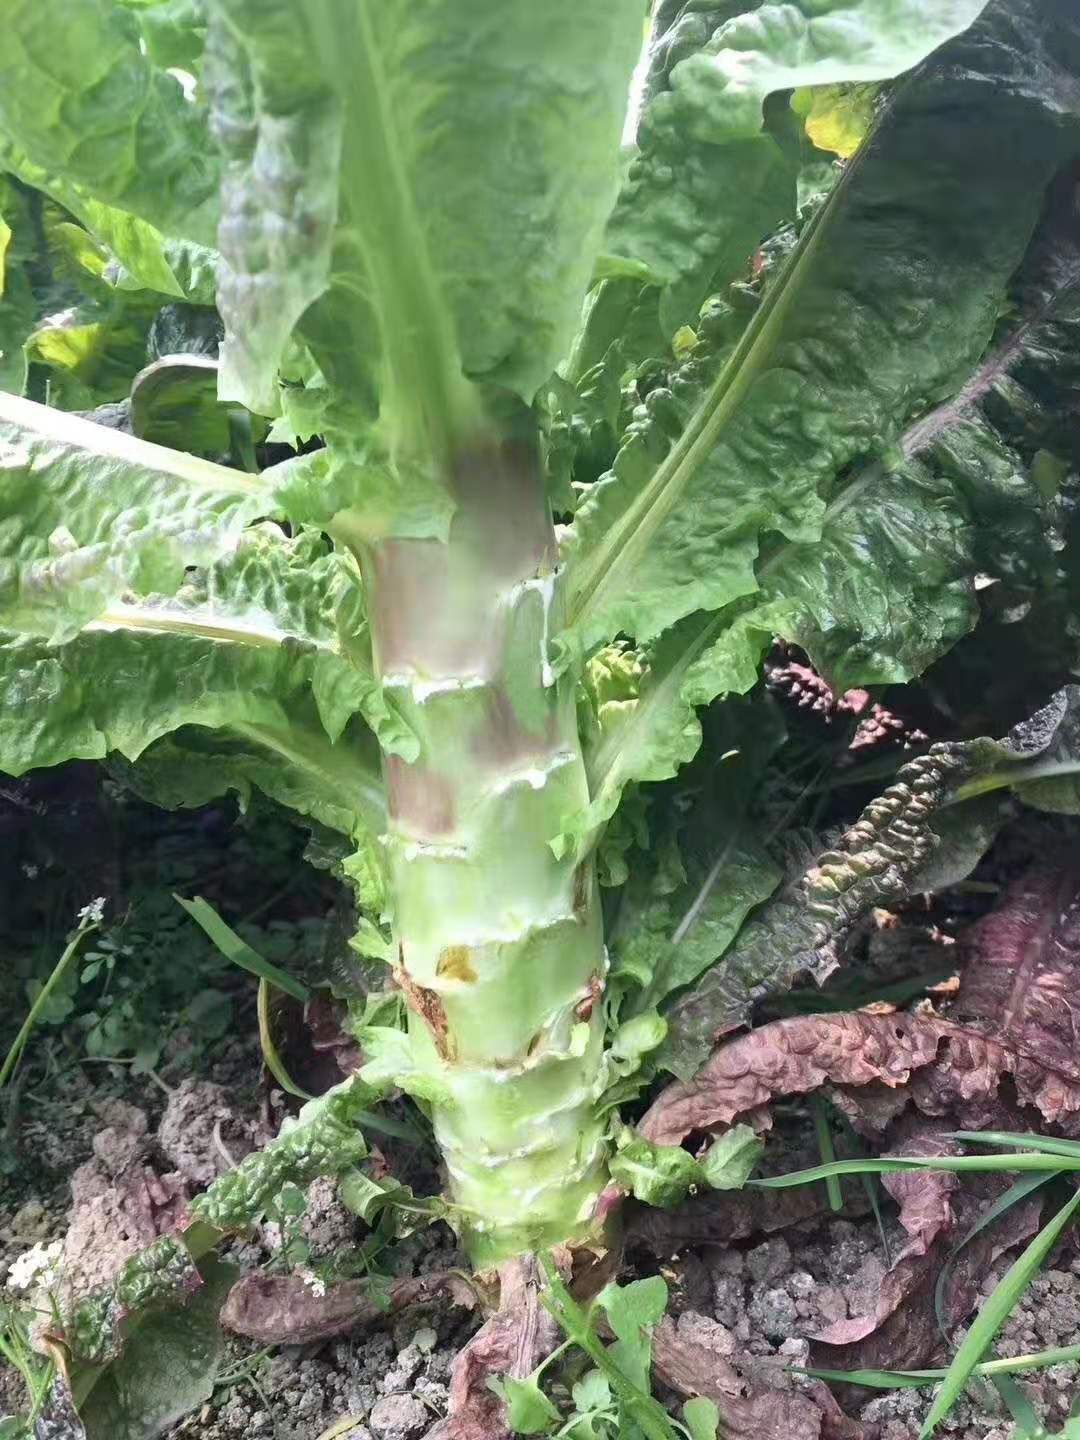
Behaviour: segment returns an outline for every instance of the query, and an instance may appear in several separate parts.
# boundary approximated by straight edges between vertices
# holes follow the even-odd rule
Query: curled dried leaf
[[[456,1357],[452,1368],[448,1416],[430,1435],[428,1440],[512,1440],[503,1399],[490,1389],[488,1382],[502,1375],[524,1380],[558,1343],[558,1327],[539,1299],[543,1282],[534,1258],[524,1257],[501,1265],[499,1272],[501,1289],[499,1307]]]
[[[846,1418],[824,1386],[814,1386],[808,1394],[774,1385],[752,1364],[751,1357],[730,1349],[730,1335],[713,1321],[689,1311],[676,1319],[665,1315],[653,1333],[653,1374],[665,1384],[685,1396],[702,1396],[713,1400],[718,1407],[723,1433],[766,1440],[863,1440],[863,1426]]]
[[[693,1080],[672,1084],[664,1090],[639,1123],[639,1131],[655,1144],[677,1145],[690,1133],[728,1125],[738,1116],[756,1112],[775,1096],[810,1092],[829,1082],[858,1086],[879,1079],[894,1087],[906,1084],[914,1070],[931,1064],[938,1052],[940,1021],[930,1017],[902,1015],[872,1015],[859,1012],[835,1015],[801,1016],[767,1025],[720,1046]],[[765,1129],[771,1123],[766,1115],[758,1120]]]
[[[224,1327],[264,1344],[300,1344],[339,1336],[407,1307],[446,1295],[453,1303],[471,1308],[476,1302],[476,1293],[460,1272],[448,1271],[395,1280],[378,1290],[366,1281],[348,1281],[330,1286],[321,1294],[304,1275],[251,1273],[242,1277],[232,1288],[220,1315]]]
[[[1068,1133],[1080,1133],[1080,1061],[1073,1041],[1077,1020],[1073,997],[1080,992],[1080,864],[1071,857],[1056,866],[1039,865],[1009,888],[997,909],[966,932],[961,945],[963,966],[958,996],[944,1018],[925,1007],[911,1014],[854,1013],[797,1017],[772,1023],[720,1046],[694,1079],[667,1087],[646,1114],[638,1129],[655,1144],[679,1144],[689,1133],[728,1125],[782,1095],[806,1093],[828,1083],[844,1087],[878,1086],[909,1096],[925,1115],[950,1115],[956,1124],[979,1126],[999,1115],[999,1087],[1004,1076],[1011,1076],[1020,1105],[1036,1106],[1045,1121],[1059,1125]],[[843,1108],[858,1114],[858,1098],[848,1094]]]

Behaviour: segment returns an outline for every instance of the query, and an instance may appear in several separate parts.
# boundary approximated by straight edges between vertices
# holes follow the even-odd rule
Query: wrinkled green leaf
[[[617,148],[631,70],[640,44],[640,7],[631,0],[548,5],[490,0],[430,4],[419,12],[402,0],[356,7],[347,15],[327,0],[218,0],[209,45],[217,129],[228,156],[223,208],[229,218],[221,301],[230,334],[223,357],[224,393],[259,409],[272,400],[273,376],[293,326],[309,306],[330,291],[304,330],[324,371],[370,391],[372,366],[379,371],[383,424],[405,444],[417,444],[409,422],[418,424],[429,454],[441,455],[444,427],[456,432],[469,409],[460,373],[514,387],[529,400],[564,348],[615,189]],[[250,177],[272,170],[282,178],[272,197]]]
[[[437,1221],[448,1217],[449,1208],[440,1197],[416,1197],[411,1187],[389,1176],[377,1179],[354,1167],[344,1173],[339,1182],[338,1192],[343,1204],[373,1228],[381,1221],[386,1231],[395,1238],[403,1238]]]
[[[803,973],[821,983],[840,963],[843,945],[854,924],[874,906],[905,898],[937,848],[940,839],[931,826],[934,817],[968,772],[973,757],[967,746],[938,743],[899,770],[895,780],[826,851],[809,864],[799,856],[782,891],[745,926],[726,955],[666,1009],[670,1029],[657,1061],[684,1079],[694,1074],[707,1056],[715,1038],[748,1018],[753,1000],[768,991],[785,990]]]
[[[749,1126],[741,1125],[731,1129],[713,1143],[705,1155],[697,1159],[681,1147],[656,1145],[627,1131],[609,1165],[613,1180],[645,1204],[667,1208],[680,1202],[692,1188],[700,1186],[718,1190],[742,1189],[762,1153],[763,1143]]]
[[[88,1440],[156,1440],[175,1422],[210,1399],[225,1353],[226,1339],[217,1322],[218,1313],[237,1275],[235,1267],[210,1259],[202,1264],[204,1284],[187,1306],[152,1315],[140,1321],[121,1355],[97,1381],[80,1410]]]
[[[127,11],[104,0],[11,0],[5,10],[5,42],[0,59],[0,128],[32,164],[83,187],[92,198],[143,219],[165,231],[207,241],[213,232],[218,167],[217,153],[206,132],[204,114],[185,99],[179,83],[142,54],[138,23]]]
[[[187,566],[206,564],[234,548],[245,525],[269,509],[264,490],[250,477],[184,454],[148,444],[117,431],[0,392],[0,627],[60,639],[68,638],[128,590],[172,594],[181,586]]]
[[[358,1114],[366,1111],[379,1092],[354,1076],[304,1106],[294,1120],[285,1122],[277,1138],[259,1151],[253,1152],[191,1202],[191,1216],[220,1230],[241,1230],[254,1223],[286,1184],[306,1185],[319,1175],[338,1174],[357,1164],[368,1152],[357,1122]]]
[[[666,1207],[678,1203],[700,1179],[699,1166],[689,1152],[677,1146],[656,1146],[647,1141],[638,1139],[630,1141],[612,1157],[609,1168],[613,1181],[642,1202],[656,1207]]]
[[[814,547],[792,546],[774,558],[764,588],[798,600],[798,617],[790,631],[837,687],[899,681],[921,670],[971,623],[976,609],[967,576],[975,569],[1007,583],[1016,595],[1036,595],[1057,580],[1061,509],[1056,492],[1040,486],[1037,461],[1045,446],[1064,443],[1053,416],[1071,407],[1080,355],[1080,256],[1071,183],[1067,176],[1053,188],[1047,212],[1010,289],[1008,307],[985,356],[959,392],[911,424],[899,439],[896,456],[855,473],[826,513],[823,541]]]
[[[646,263],[654,282],[665,287],[664,314],[669,335],[680,324],[690,323],[710,285],[736,277],[761,239],[795,214],[797,160],[764,125],[763,106],[769,94],[797,87],[832,86],[842,82],[882,80],[902,73],[971,24],[984,8],[985,0],[794,0],[792,4],[764,3],[733,17],[731,5],[694,6],[695,15],[683,15],[658,57],[637,136],[639,149],[604,239],[610,252]]]
[[[810,582],[797,561],[823,569],[817,543],[837,474],[854,462],[887,454],[908,421],[960,385],[990,339],[1009,280],[1028,242],[1055,166],[1076,140],[1057,118],[1069,77],[1040,52],[1038,31],[1023,54],[1010,47],[1016,32],[991,17],[943,51],[940,64],[951,68],[949,121],[943,124],[935,65],[904,86],[764,294],[748,329],[725,303],[711,309],[685,364],[639,408],[612,468],[586,495],[564,540],[570,653],[588,652],[621,631],[645,641],[696,610],[714,611],[760,589],[755,565],[762,531],[778,532],[798,551],[769,570],[765,601],[807,604]],[[917,645],[924,662],[970,623],[970,556],[963,553],[968,521],[964,506],[938,483],[915,495],[886,486],[873,563],[879,595],[868,619],[877,622],[884,603],[907,629],[905,667]],[[839,534],[828,567],[841,594],[856,543]],[[987,79],[1024,74],[1006,95]],[[916,533],[920,534],[919,572],[908,573]],[[883,568],[899,591],[897,601],[879,583]],[[993,188],[976,183],[987,168],[997,177]],[[917,576],[933,558],[926,587]],[[709,667],[706,647],[697,663]]]

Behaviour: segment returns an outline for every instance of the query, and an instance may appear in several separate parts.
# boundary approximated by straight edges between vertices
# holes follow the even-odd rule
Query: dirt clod
[[[205,1187],[256,1148],[256,1128],[255,1123],[239,1114],[223,1086],[208,1080],[187,1078],[172,1092],[158,1129],[158,1145],[174,1167],[194,1186]]]
[[[378,1440],[419,1440],[427,1428],[431,1417],[425,1406],[418,1400],[407,1394],[390,1394],[377,1401],[370,1414],[371,1429]]]

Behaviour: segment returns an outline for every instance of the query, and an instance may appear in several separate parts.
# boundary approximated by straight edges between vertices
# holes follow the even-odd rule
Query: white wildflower
[[[32,880],[37,878],[39,874],[39,868],[35,863],[24,862],[21,868],[23,873],[26,878]]]
[[[88,924],[92,923],[99,924],[103,921],[106,897],[100,896],[91,901],[77,912],[77,919],[82,923]]]
[[[7,1288],[18,1291],[26,1291],[32,1288],[52,1289],[58,1282],[60,1274],[60,1262],[63,1251],[63,1241],[59,1240],[46,1244],[38,1243],[17,1257],[10,1268],[7,1279]]]
[[[302,1268],[297,1271],[304,1282],[316,1298],[323,1298],[327,1292],[327,1287],[325,1279],[309,1269]]]

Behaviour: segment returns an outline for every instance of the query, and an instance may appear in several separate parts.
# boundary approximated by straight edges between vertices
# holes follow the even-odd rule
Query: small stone
[[[415,1383],[412,1393],[427,1404],[434,1412],[441,1413],[446,1410],[449,1400],[449,1389],[447,1385],[430,1379],[420,1378]]]
[[[749,1252],[746,1258],[748,1267],[755,1282],[761,1284],[775,1280],[789,1268],[791,1263],[791,1251],[786,1241],[778,1237],[765,1242]]]
[[[715,1276],[740,1276],[744,1270],[745,1258],[742,1252],[731,1248],[711,1247],[706,1253],[706,1257],[709,1267]]]
[[[423,1358],[418,1348],[413,1344],[408,1346],[399,1353],[393,1366],[380,1383],[380,1389],[385,1393],[405,1392],[423,1364]]]
[[[722,1323],[732,1325],[744,1309],[744,1296],[742,1283],[734,1276],[719,1275],[714,1278],[713,1293],[713,1312]]]
[[[807,1271],[795,1271],[786,1279],[785,1286],[789,1293],[797,1299],[806,1298],[817,1288],[817,1283]]]
[[[359,1425],[346,1432],[341,1438],[341,1440],[373,1440],[371,1431],[365,1425]]]
[[[149,1122],[146,1112],[119,1099],[106,1101],[100,1108],[100,1114],[106,1125],[93,1136],[92,1145],[94,1156],[109,1176],[120,1176],[149,1150]]]
[[[376,1403],[369,1417],[372,1430],[378,1440],[418,1440],[428,1427],[431,1415],[423,1404],[412,1396],[403,1394],[386,1395]]]
[[[752,1309],[765,1335],[771,1338],[789,1337],[797,1319],[796,1303],[784,1289],[775,1288],[767,1291],[752,1302]]]
[[[422,1354],[426,1355],[431,1353],[438,1341],[437,1331],[429,1327],[424,1327],[414,1332],[413,1343]]]
[[[821,1286],[817,1290],[814,1298],[818,1312],[822,1319],[831,1323],[848,1317],[848,1306],[843,1291],[837,1286]]]
[[[809,1361],[810,1343],[806,1338],[790,1337],[783,1341],[779,1347],[779,1353],[787,1358],[790,1364],[805,1368]]]
[[[16,1239],[25,1242],[32,1242],[44,1237],[49,1227],[48,1217],[44,1207],[38,1200],[27,1201],[16,1213],[11,1224],[11,1232]]]

